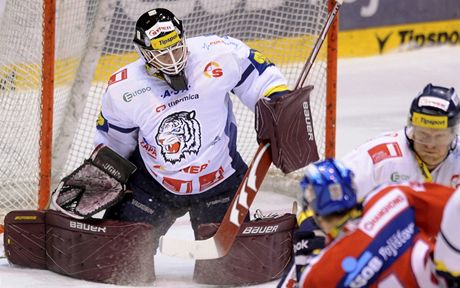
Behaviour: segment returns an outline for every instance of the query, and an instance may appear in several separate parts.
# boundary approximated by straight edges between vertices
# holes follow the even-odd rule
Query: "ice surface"
[[[381,132],[398,129],[404,126],[411,99],[428,83],[432,83],[436,85],[452,86],[460,90],[460,47],[438,47],[409,52],[402,52],[376,57],[340,60],[338,70],[337,140],[336,149],[336,154],[339,158],[359,144]],[[21,288],[25,287],[42,288],[74,287],[85,288],[112,287],[124,287],[120,286],[92,283],[74,279],[56,274],[48,271],[11,267],[5,259],[0,259],[0,288]],[[155,261],[157,280],[152,287],[214,287],[207,285],[200,285],[192,282],[193,267],[194,261],[157,255]],[[265,211],[274,210],[287,213],[295,199],[267,191],[260,191],[254,202],[255,207]],[[178,219],[168,234],[177,237],[192,238],[193,234],[189,225],[188,216]],[[277,283],[271,282],[251,287],[275,287]]]

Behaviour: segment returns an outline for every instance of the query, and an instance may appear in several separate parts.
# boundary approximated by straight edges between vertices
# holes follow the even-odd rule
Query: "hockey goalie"
[[[249,109],[257,111],[258,141],[270,143],[273,163],[287,173],[302,167],[318,158],[308,102],[312,86],[289,92],[286,80],[277,67],[260,52],[249,47],[238,39],[213,35],[186,39],[181,21],[169,10],[157,8],[142,14],[135,25],[134,42],[139,59],[117,70],[110,79],[103,98],[94,140],[96,148],[90,158],[63,180],[52,195],[54,211],[37,212],[17,211],[7,217],[5,234],[7,255],[12,263],[38,268],[44,268],[81,279],[110,283],[149,283],[155,278],[153,261],[160,239],[179,217],[189,213],[195,239],[210,237],[221,223],[248,168],[236,148],[237,127],[229,93],[233,92]],[[197,265],[196,281],[220,285],[260,283],[278,278],[291,257],[292,232],[296,218],[289,214],[281,217],[270,217],[252,221],[248,216],[228,255],[219,262],[202,262]],[[218,273],[236,265],[236,261],[248,264],[263,261],[264,265],[248,265],[247,273],[236,280],[232,278],[210,279],[203,276],[205,270]],[[93,219],[93,215],[104,210],[103,219]],[[255,246],[262,245],[270,247],[271,254]],[[243,253],[246,249],[255,250],[256,256]],[[136,91],[127,98],[126,91]]]

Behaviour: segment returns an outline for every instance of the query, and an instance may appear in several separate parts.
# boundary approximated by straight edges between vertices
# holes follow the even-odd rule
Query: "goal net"
[[[44,0],[6,0],[0,4],[0,220],[9,211],[19,209],[36,209],[39,201],[39,184],[44,172],[39,169],[44,162],[51,164],[52,181],[49,190],[55,187],[59,179],[80,165],[93,149],[92,143],[101,97],[106,88],[109,77],[115,70],[138,58],[132,42],[135,22],[142,13],[157,6],[172,10],[183,22],[187,37],[208,34],[228,35],[244,41],[253,48],[262,52],[284,72],[292,88],[325,22],[328,12],[328,0],[191,0],[161,1],[103,0],[56,0],[55,51],[54,64],[51,60],[43,65],[54,65],[54,90],[52,122],[52,131],[43,131],[42,115],[49,112],[49,108],[43,107],[42,89],[45,85],[42,80],[43,43],[50,39],[43,39],[43,25],[48,19],[44,15]],[[305,83],[314,85],[311,101],[314,129],[320,155],[324,157],[326,150],[326,106],[326,94],[328,66],[327,48],[325,42]],[[238,149],[246,161],[250,161],[257,148],[253,114],[235,98],[234,104],[238,125]],[[302,171],[284,175],[272,167],[267,182],[276,191],[295,189]],[[52,160],[39,158],[43,147],[49,144],[41,136],[45,132],[52,132]],[[290,180],[295,186],[289,185]]]

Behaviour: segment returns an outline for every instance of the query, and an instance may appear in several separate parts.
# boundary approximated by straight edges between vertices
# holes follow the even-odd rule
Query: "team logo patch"
[[[181,111],[167,116],[161,123],[156,136],[156,142],[161,148],[161,154],[167,162],[174,164],[181,161],[181,159],[185,159],[186,153],[191,154],[197,154],[201,146],[201,130],[199,122],[195,117],[197,112],[193,111],[189,112],[185,111]]]
[[[386,143],[380,144],[368,150],[368,154],[369,154],[372,160],[373,164],[376,164],[386,159],[391,158],[395,158],[402,157],[402,153],[400,148],[397,142],[393,142],[389,143]]]
[[[113,84],[124,80],[127,79],[127,69],[123,69],[123,70],[117,72],[110,77],[108,83],[109,86]]]
[[[102,111],[100,111],[98,115],[97,121],[96,124],[96,128],[99,130],[106,132],[108,132],[109,128],[108,122],[104,117],[102,113]]]
[[[248,58],[256,69],[260,75],[269,67],[274,65],[271,61],[260,52],[256,50],[252,49],[251,48],[250,53],[250,54]]]
[[[222,76],[223,74],[223,72],[218,63],[214,61],[211,61],[205,66],[204,71],[204,75],[208,78],[218,78]]]

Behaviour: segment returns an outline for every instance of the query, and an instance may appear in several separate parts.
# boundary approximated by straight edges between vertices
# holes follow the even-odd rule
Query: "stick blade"
[[[224,256],[217,247],[214,237],[204,240],[193,240],[179,239],[170,237],[160,236],[159,248],[161,253],[169,256],[200,260],[205,259],[214,259],[219,258]]]

